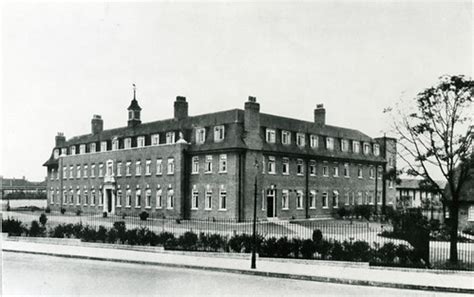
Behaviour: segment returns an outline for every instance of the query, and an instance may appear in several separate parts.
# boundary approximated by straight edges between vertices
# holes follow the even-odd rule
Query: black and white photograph
[[[6,1],[0,2],[0,91],[0,110],[1,296],[462,296],[474,295],[474,151],[473,0],[409,0],[181,1]]]

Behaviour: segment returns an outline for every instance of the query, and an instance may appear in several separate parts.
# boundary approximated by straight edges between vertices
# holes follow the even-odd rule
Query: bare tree
[[[458,218],[460,191],[468,177],[468,160],[472,153],[473,135],[473,107],[474,81],[463,76],[442,76],[436,85],[426,89],[417,95],[412,102],[416,105],[410,111],[404,111],[410,104],[400,104],[394,109],[385,110],[391,112],[395,131],[399,139],[399,157],[406,165],[408,174],[421,177],[426,180],[438,190],[450,211],[449,227],[450,241],[450,262],[456,264],[458,259],[457,252],[458,228]],[[446,189],[440,189],[434,178],[438,174],[446,180]]]

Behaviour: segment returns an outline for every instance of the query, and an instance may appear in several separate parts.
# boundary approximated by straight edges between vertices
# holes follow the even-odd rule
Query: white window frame
[[[339,204],[339,192],[336,190],[334,190],[333,193],[333,197],[332,197],[333,199],[332,200],[333,208],[338,208]]]
[[[289,210],[289,191],[287,189],[283,189],[282,192],[282,210]]]
[[[175,167],[174,158],[168,158],[167,163],[167,174],[169,175],[173,175],[175,171]]]
[[[290,145],[291,143],[291,133],[290,131],[282,130],[281,133],[281,143],[284,145]]]
[[[114,151],[119,150],[119,141],[117,137],[114,137],[112,140],[112,150]]]
[[[303,203],[304,198],[304,194],[302,190],[297,190],[296,193],[296,209],[300,210],[304,208],[304,201]]]
[[[317,194],[315,190],[310,190],[309,195],[310,195],[309,198],[310,202],[309,209],[316,209],[316,200]]]
[[[309,175],[312,176],[316,176],[317,174],[316,162],[315,160],[311,160],[309,164]]]
[[[219,191],[219,210],[222,211],[226,211],[227,209],[227,192],[224,186],[222,185]]]
[[[345,139],[341,139],[341,151],[344,152],[348,152],[349,150],[349,140]]]
[[[87,178],[88,176],[88,165],[84,165],[83,168],[83,178]]]
[[[124,139],[124,149],[130,149],[132,146],[132,139],[129,137],[128,137]]]
[[[354,141],[353,139],[352,143],[352,147],[353,153],[355,153],[359,154],[360,152],[360,142],[358,141]]]
[[[283,159],[282,157],[282,174],[285,175],[289,175],[290,171],[290,169],[289,158],[284,157]]]
[[[373,152],[375,156],[379,156],[380,154],[380,145],[376,143],[374,144],[373,145]]]
[[[137,187],[136,191],[135,192],[135,208],[141,208],[141,189]]]
[[[358,166],[358,178],[362,179],[363,177],[363,170],[362,166]]]
[[[339,165],[336,163],[333,167],[333,177],[339,177]]]
[[[267,169],[268,174],[276,174],[276,161],[274,156],[268,156]]]
[[[225,127],[224,125],[214,126],[214,142],[219,142],[224,140],[225,136]]]
[[[163,203],[162,198],[162,192],[161,188],[158,188],[155,195],[155,208],[158,209],[162,209],[163,206],[162,201]]]
[[[69,167],[69,179],[73,179],[74,177],[74,167],[75,166],[71,165]]]
[[[89,152],[91,153],[95,153],[96,151],[96,143],[90,143],[89,146]]]
[[[94,163],[95,164],[91,164],[91,168],[90,177],[93,178],[95,177],[95,172],[96,164]]]
[[[119,178],[122,174],[122,162],[120,161],[118,162],[117,163],[117,174],[116,174]]]
[[[219,159],[219,173],[227,173],[227,154],[220,154]]]
[[[150,176],[151,174],[151,159],[147,159],[149,160],[146,160],[145,167],[145,174],[146,176]]]
[[[345,163],[344,166],[344,177],[349,178],[350,176],[350,167],[349,163]]]
[[[168,189],[167,194],[167,209],[174,209],[174,205],[175,203],[174,198],[175,200],[174,194],[174,190],[172,189]]]
[[[163,172],[162,168],[163,170],[162,163],[162,159],[160,158],[156,160],[156,175],[162,175]]]
[[[205,210],[212,210],[212,190],[209,185],[207,185],[205,195]]]
[[[211,155],[206,155],[205,160],[205,173],[207,174],[212,173],[213,169],[212,167],[214,166],[212,166],[213,160],[213,156]]]
[[[346,190],[344,195],[345,197],[345,204],[346,206],[350,205],[350,192],[347,190]]]
[[[326,149],[328,150],[332,150],[330,151],[334,150],[334,138],[332,137],[326,137]]]
[[[141,176],[141,170],[142,172],[141,168],[142,170],[141,165],[141,161],[139,160],[140,161],[136,161],[135,164],[135,176]]]
[[[138,148],[143,147],[145,147],[145,136],[140,136],[138,137],[137,138],[137,146]]]
[[[323,163],[322,169],[322,173],[323,177],[328,177],[329,175],[329,167],[327,163],[325,163],[324,165]]]
[[[206,135],[206,129],[204,128],[196,128],[195,134],[196,140],[196,144],[201,144],[205,143]]]
[[[107,142],[105,141],[101,141],[100,146],[100,147],[101,150],[99,151],[103,152],[107,151]]]
[[[79,179],[81,178],[82,168],[81,170],[81,165],[76,165],[76,178]]]
[[[300,133],[299,131],[296,135],[296,143],[298,147],[305,147],[306,143],[305,142],[306,138],[305,133]]]
[[[364,142],[363,147],[364,156],[365,155],[369,155],[370,153],[370,144],[366,142]]]
[[[310,137],[310,147],[314,149],[319,147],[319,137],[317,135],[311,134]]]
[[[193,185],[192,197],[191,206],[191,210],[195,210],[199,209],[199,192],[196,185]]]
[[[329,208],[328,197],[328,193],[327,191],[323,191],[321,196],[322,198],[322,207],[323,209],[327,209]]]
[[[126,176],[131,176],[131,161],[127,161],[126,164]]]
[[[375,179],[375,169],[372,165],[370,168],[369,166],[369,178],[371,179]]]
[[[127,188],[126,193],[126,208],[131,208],[132,200],[132,196],[131,189]]]
[[[191,165],[192,169],[191,174],[199,174],[199,156],[193,156],[192,159],[192,163]]]
[[[153,146],[156,146],[160,144],[160,135],[158,134],[153,134],[151,137],[151,142]]]
[[[169,132],[167,132],[166,135],[166,144],[174,144],[175,142],[175,132],[173,131]]]
[[[474,221],[474,205],[470,205],[468,209],[467,221],[468,220],[470,222]]]
[[[85,154],[86,152],[86,145],[84,144],[80,144],[79,147],[79,154]]]
[[[120,187],[120,185],[117,190],[116,206],[118,207],[122,207],[122,199],[123,193]]]
[[[269,143],[275,143],[276,141],[276,130],[274,129],[266,128],[266,142]]]
[[[151,193],[151,189],[147,188],[145,192],[145,207],[146,209],[150,209],[151,207],[151,198],[152,194]]]
[[[301,159],[297,159],[297,176],[303,176],[304,174],[304,161]]]

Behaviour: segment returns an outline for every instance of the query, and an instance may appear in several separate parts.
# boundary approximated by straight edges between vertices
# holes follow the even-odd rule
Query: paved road
[[[444,294],[430,292],[331,284],[306,281],[291,280],[187,269],[179,269],[154,266],[75,259],[17,253],[3,252],[3,296],[21,295],[25,296],[54,295],[72,296],[99,295],[117,296],[121,295],[136,296],[140,295],[171,296],[323,296],[329,295],[350,296],[468,296],[461,294]]]

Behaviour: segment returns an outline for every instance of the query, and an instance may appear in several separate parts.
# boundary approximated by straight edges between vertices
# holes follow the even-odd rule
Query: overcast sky
[[[26,177],[33,180],[42,180],[47,172],[42,165],[48,158],[54,145],[54,137],[59,130],[69,137],[90,132],[90,121],[93,114],[103,115],[105,129],[127,125],[127,111],[132,95],[132,83],[137,83],[137,94],[144,122],[173,117],[173,101],[177,95],[187,96],[190,115],[243,107],[249,95],[256,96],[263,112],[312,121],[316,103],[325,103],[328,124],[358,129],[375,138],[390,128],[381,110],[404,96],[411,96],[434,83],[442,74],[463,74],[472,76],[472,11],[470,2],[359,2],[352,1],[331,3],[318,2],[280,3],[158,3],[73,3],[7,4],[2,7],[2,88],[0,173],[6,177]]]

